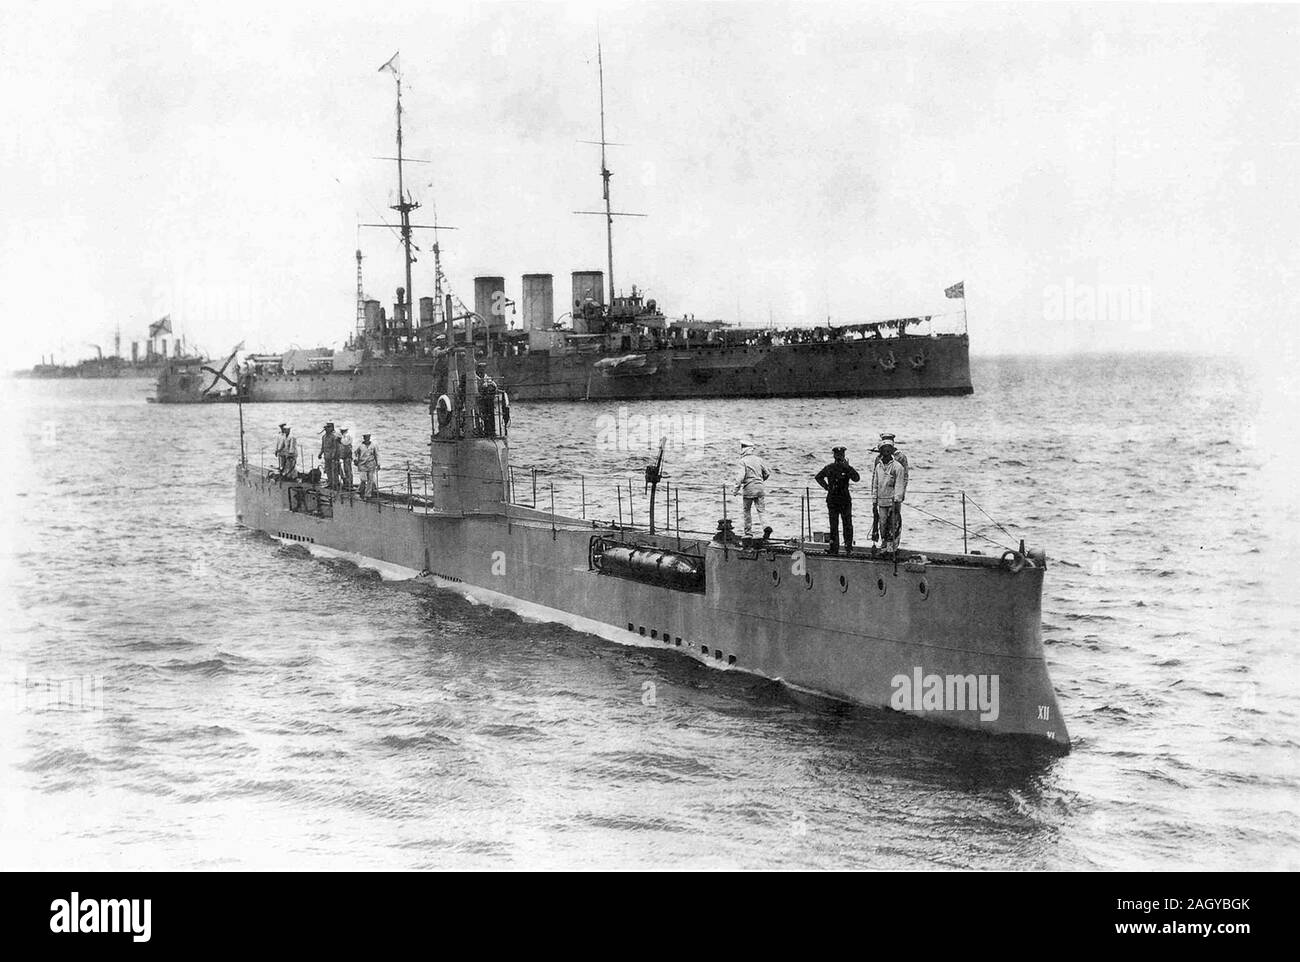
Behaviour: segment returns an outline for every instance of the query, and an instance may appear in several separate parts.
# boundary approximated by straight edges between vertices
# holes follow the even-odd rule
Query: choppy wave
[[[5,401],[21,426],[13,448],[30,456],[12,512],[5,665],[35,678],[103,677],[103,705],[80,710],[33,708],[5,715],[1,759],[9,813],[0,840],[15,866],[48,866],[42,854],[74,840],[84,867],[112,868],[126,851],[153,868],[584,866],[1098,869],[1252,865],[1294,869],[1300,838],[1295,770],[1300,699],[1293,683],[1299,608],[1288,602],[1287,545],[1273,519],[1288,517],[1245,430],[1259,404],[1248,377],[1215,359],[975,359],[975,395],[965,398],[647,403],[629,406],[682,428],[666,451],[684,530],[713,531],[738,433],[756,438],[776,472],[768,502],[777,533],[799,531],[802,495],[835,444],[862,468],[879,431],[894,430],[910,457],[912,484],[904,541],[942,551],[960,548],[963,491],[972,546],[1026,541],[1049,554],[1043,620],[1048,661],[1075,748],[1063,758],[882,712],[853,709],[739,673],[708,672],[669,653],[620,647],[493,609],[422,581],[390,582],[347,559],[324,558],[233,525],[232,489],[238,413],[227,406],[149,406],[133,382],[8,382]],[[582,467],[588,516],[615,517],[655,440],[604,447],[598,421],[618,404],[515,405],[511,443],[517,471],[540,468],[562,511],[582,509],[574,471]],[[315,425],[340,418],[375,434],[391,465],[426,457],[427,413],[421,405],[245,406],[247,443],[254,462],[287,416],[308,439]],[[123,450],[152,468],[119,485],[75,465],[120,463]],[[1189,839],[1215,839],[1199,857]]]

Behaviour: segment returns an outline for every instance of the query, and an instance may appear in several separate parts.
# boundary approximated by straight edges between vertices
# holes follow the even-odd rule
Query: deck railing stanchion
[[[723,523],[721,532],[724,551],[724,559],[729,558],[726,519],[727,521],[727,488],[725,484],[721,487],[722,495]]]
[[[805,509],[807,513],[807,524],[808,540],[813,541],[813,533],[811,513],[811,498],[810,487],[805,487]]]

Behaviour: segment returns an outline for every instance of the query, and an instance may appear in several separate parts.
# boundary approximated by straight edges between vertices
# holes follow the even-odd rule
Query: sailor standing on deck
[[[894,446],[894,460],[902,466],[904,486],[909,479],[910,466],[907,455],[898,449],[895,433],[881,433],[879,436],[881,445],[887,443]],[[879,511],[873,498],[872,506],[873,514],[872,542],[876,541],[878,537],[879,519]],[[876,454],[871,471],[874,477],[876,465],[882,463],[878,447],[872,449]]]
[[[895,457],[896,447],[888,442],[882,442],[878,449],[880,456],[873,468],[872,481],[872,495],[877,514],[882,551],[896,551],[901,533],[901,505],[904,499],[907,485],[907,473],[900,462]]]
[[[910,467],[908,458],[906,454],[898,448],[895,433],[882,433],[879,435],[881,444],[887,443],[895,447],[894,455],[894,459],[899,462],[903,470],[905,484],[908,479]],[[875,461],[878,463],[880,459],[879,453]]]
[[[486,362],[480,360],[476,365],[475,375],[477,383],[476,388],[478,399],[478,428],[476,435],[486,437],[492,437],[496,436],[495,423],[495,396],[498,390],[496,382],[488,375]]]
[[[338,436],[335,432],[333,422],[327,422],[324,427],[320,452],[317,460],[323,460],[326,473],[328,489],[337,488],[338,472],[339,445]]]
[[[360,495],[364,497],[373,497],[377,491],[377,477],[380,466],[378,448],[371,441],[371,435],[367,432],[363,437],[362,444],[356,449],[355,460],[362,477]]]
[[[845,447],[833,447],[833,462],[822,468],[815,476],[815,480],[827,493],[826,502],[829,516],[830,534],[828,554],[837,554],[839,547],[839,525],[843,521],[845,554],[852,554],[854,533],[852,517],[852,500],[849,487],[850,483],[860,481],[860,474],[847,461]]]
[[[295,473],[298,454],[297,439],[291,435],[290,427],[283,423],[279,425],[282,434],[277,440],[275,451],[278,460],[280,477],[292,479]]]
[[[342,471],[343,490],[351,491],[353,487],[353,444],[347,427],[340,428],[339,447],[340,464]]]
[[[760,526],[765,524],[765,490],[764,483],[770,476],[769,469],[757,453],[754,445],[749,442],[741,442],[740,447],[741,454],[737,472],[734,493],[743,496],[743,536],[748,540],[752,535],[751,514],[756,510]],[[770,537],[772,528],[763,526],[763,538]]]

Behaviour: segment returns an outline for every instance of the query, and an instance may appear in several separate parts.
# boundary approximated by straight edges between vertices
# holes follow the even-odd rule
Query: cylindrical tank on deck
[[[474,311],[479,316],[475,321],[476,326],[486,323],[488,331],[495,335],[506,330],[506,313],[504,277],[482,276],[474,279],[475,301]]]
[[[368,332],[377,332],[381,329],[382,309],[379,301],[374,299],[364,301],[365,323],[365,327]]]
[[[419,318],[421,326],[432,324],[434,314],[433,301],[432,297],[427,296],[419,298]]]
[[[522,323],[524,331],[539,330],[552,330],[554,325],[553,276],[549,274],[527,274],[522,276]]]
[[[602,573],[684,591],[702,592],[705,587],[705,564],[703,558],[666,550],[625,545],[603,544],[596,557],[598,568]]]

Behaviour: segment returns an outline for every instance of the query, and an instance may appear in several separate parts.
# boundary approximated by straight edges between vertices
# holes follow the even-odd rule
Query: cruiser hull
[[[972,393],[966,334],[935,337],[906,337],[779,345],[698,346],[688,350],[668,349],[644,352],[646,373],[603,373],[593,366],[600,356],[532,355],[496,359],[498,375],[513,400],[608,400],[757,397],[962,395]]]
[[[640,400],[703,398],[840,396],[863,397],[958,395],[972,394],[966,334],[931,337],[905,337],[782,345],[704,346],[644,352],[645,363],[624,372],[606,373],[595,365],[604,354],[532,354],[492,357],[488,370],[515,401]],[[359,370],[246,375],[242,381],[245,403],[328,402],[404,402],[425,400],[435,386],[435,362],[427,357],[402,361],[364,364]],[[193,403],[212,399],[201,395],[202,379],[169,377],[160,379],[156,399],[162,403]]]
[[[281,481],[252,467],[239,467],[236,478],[237,522],[279,538],[307,543],[408,568],[474,594],[483,601],[567,623],[614,641],[667,648],[717,668],[744,671],[857,704],[904,711],[929,721],[1000,735],[1027,736],[1068,751],[1069,741],[1043,656],[1040,613],[1043,569],[1030,566],[1013,572],[987,557],[946,555],[895,563],[882,559],[806,554],[786,545],[749,549],[601,527],[505,503],[452,513],[392,497],[370,501],[335,493],[329,518],[291,509],[291,489],[315,490],[308,485]],[[611,575],[592,566],[593,539],[628,538],[639,544],[682,549],[703,558],[703,591],[689,591]]]

